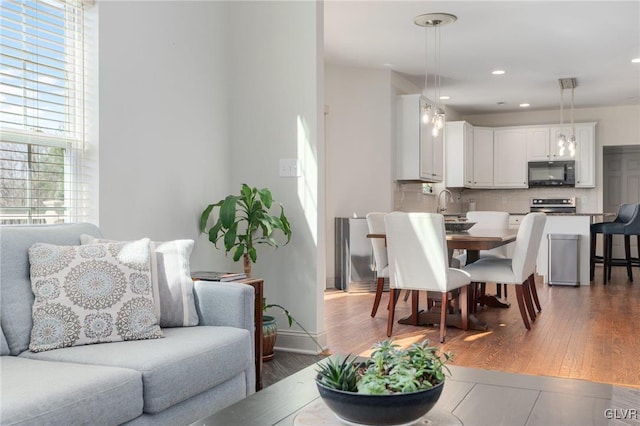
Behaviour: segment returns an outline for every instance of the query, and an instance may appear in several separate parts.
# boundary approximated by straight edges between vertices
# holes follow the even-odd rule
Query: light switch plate
[[[279,177],[295,177],[299,176],[298,160],[294,158],[295,159],[279,159]]]

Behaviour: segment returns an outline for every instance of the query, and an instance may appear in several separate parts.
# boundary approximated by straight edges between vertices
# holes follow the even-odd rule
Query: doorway
[[[636,145],[626,145],[624,146],[603,146],[603,211],[608,212],[617,212],[621,203],[640,203],[640,146]],[[623,238],[614,237],[613,242],[613,256],[619,258],[624,258],[624,251]],[[638,257],[636,244],[632,244],[632,257]]]

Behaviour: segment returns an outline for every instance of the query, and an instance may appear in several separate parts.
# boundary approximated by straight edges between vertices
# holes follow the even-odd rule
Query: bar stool
[[[626,266],[629,280],[633,282],[632,268],[633,264],[636,260],[631,257],[630,248],[630,238],[633,234],[637,236],[638,246],[640,249],[640,204],[622,204],[619,209],[616,219],[612,222],[604,222],[592,224],[590,228],[591,245],[590,268],[590,277],[593,281],[595,269],[595,263],[603,263],[603,284],[607,285],[607,280],[611,278],[611,266]],[[625,244],[625,259],[616,259],[612,258],[612,245],[613,235],[623,235]],[[596,240],[598,232],[603,235],[603,256],[596,256]]]

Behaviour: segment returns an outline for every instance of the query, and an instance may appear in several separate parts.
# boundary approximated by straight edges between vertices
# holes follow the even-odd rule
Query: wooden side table
[[[263,349],[262,345],[263,337],[263,300],[264,296],[263,289],[263,279],[255,278],[246,278],[248,279],[234,281],[250,285],[254,288],[255,295],[254,312],[255,323],[254,344],[255,359],[256,381],[256,391],[261,390],[263,386],[262,379],[263,355]]]
[[[253,287],[255,292],[254,313],[255,324],[254,341],[255,362],[256,378],[256,391],[262,390],[263,386],[262,378],[263,356],[263,350],[262,346],[263,334],[263,300],[264,296],[263,287],[263,279],[257,278],[247,278],[242,280],[230,281],[229,282],[241,283],[249,285]],[[195,280],[199,280],[201,278],[192,278]],[[220,281],[211,281],[214,282],[225,283]]]

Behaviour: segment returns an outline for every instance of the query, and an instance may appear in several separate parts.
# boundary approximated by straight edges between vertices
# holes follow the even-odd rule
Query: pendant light
[[[431,124],[432,128],[432,135],[436,138],[444,127],[445,121],[445,114],[444,109],[440,103],[441,75],[441,42],[440,27],[454,22],[458,19],[455,15],[442,13],[431,13],[417,16],[414,20],[414,23],[425,28],[425,80],[423,94],[427,100],[423,105],[421,113],[423,124]],[[433,93],[435,101],[428,101],[428,81],[429,53],[428,33],[430,28],[434,29],[434,82],[434,86]]]
[[[576,144],[574,121],[574,90],[577,86],[577,82],[576,78],[560,78],[559,83],[561,96],[560,105],[560,132],[558,135],[558,152],[559,156],[564,156],[566,150],[568,149],[570,156],[574,157],[575,155],[577,143]],[[565,89],[571,89],[571,108],[570,112],[571,118],[571,135],[568,139],[564,133],[563,124],[563,94]]]

